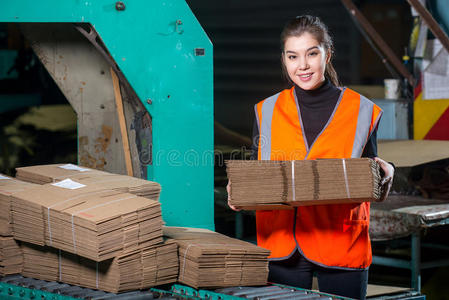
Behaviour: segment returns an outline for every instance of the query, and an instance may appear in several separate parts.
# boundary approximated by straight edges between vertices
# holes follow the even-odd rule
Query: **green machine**
[[[38,2],[27,0],[16,0],[3,3],[0,13],[0,22],[17,23],[32,48],[70,103],[78,117],[78,159],[80,165],[126,174],[126,149],[123,145],[113,85],[113,73],[118,75],[134,176],[156,181],[162,185],[161,199],[163,218],[167,225],[200,227],[214,230],[213,199],[213,50],[211,42],[184,0],[126,0],[122,1],[100,0],[45,0]]]

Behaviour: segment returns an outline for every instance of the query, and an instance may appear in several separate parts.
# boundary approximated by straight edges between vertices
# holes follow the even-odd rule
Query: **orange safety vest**
[[[271,250],[270,260],[282,260],[288,258],[297,250],[310,261],[322,266],[353,269],[366,269],[371,263],[372,259],[370,239],[368,233],[370,203],[301,206],[290,210],[256,211],[257,241],[259,246]],[[303,129],[300,111],[294,88],[283,91],[262,101],[255,105],[259,131],[258,160],[296,160],[326,158],[360,158],[366,143],[371,134],[376,128],[382,113],[381,109],[368,99],[347,88],[343,88],[335,108],[328,122],[312,144],[308,145]]]

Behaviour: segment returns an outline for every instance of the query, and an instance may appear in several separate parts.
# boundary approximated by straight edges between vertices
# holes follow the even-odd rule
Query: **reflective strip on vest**
[[[358,115],[356,131],[353,145],[352,149],[352,153],[351,158],[359,158],[362,154],[366,143],[370,133],[370,129],[371,123],[366,121],[372,119],[372,117],[374,104],[364,96],[360,96],[360,100],[359,115]]]
[[[374,103],[365,97],[360,95],[360,104],[356,130],[352,151],[351,158],[359,158],[362,154],[370,133],[370,123],[366,122],[366,120],[371,120],[372,118]],[[270,160],[271,154],[271,122],[276,101],[280,93],[279,93],[268,98],[263,102],[261,114],[262,114],[262,122],[258,119],[257,106],[255,106],[257,122],[260,127],[260,137],[261,160]],[[340,101],[336,104],[338,105]],[[342,95],[340,97],[341,100]]]
[[[261,109],[262,120],[259,120],[261,125],[260,126],[260,132],[259,139],[261,155],[261,160],[270,160],[271,154],[271,123],[275,104],[280,93],[278,93],[266,99],[262,104],[262,111]],[[256,116],[258,115],[256,108]]]

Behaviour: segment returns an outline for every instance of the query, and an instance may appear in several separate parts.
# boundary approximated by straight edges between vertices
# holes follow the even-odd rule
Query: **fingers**
[[[383,178],[382,178],[380,183],[381,187],[381,195],[379,201],[384,201],[387,197],[389,193],[392,186],[394,174],[394,168],[392,165],[378,157],[373,158],[379,165],[382,170],[383,170],[384,174]]]
[[[227,185],[226,188],[228,196],[228,201],[227,203],[230,208],[235,211],[241,211],[241,209],[231,204],[230,205],[231,197],[231,181],[229,180]]]
[[[381,183],[381,185],[384,185],[391,182],[392,181],[392,177],[389,176],[387,177],[382,178]]]
[[[382,185],[381,184],[380,190],[381,188],[381,193],[380,197],[378,201],[381,202],[385,200],[386,200],[390,191],[392,185],[392,181],[390,179],[388,182]]]
[[[232,210],[237,211],[241,211],[241,209],[237,207],[232,205],[232,203],[231,205],[229,201],[228,200],[228,205]]]
[[[394,167],[390,164],[383,160],[378,157],[375,157],[374,159],[379,165],[384,172],[384,178],[391,178],[391,181],[394,175]]]

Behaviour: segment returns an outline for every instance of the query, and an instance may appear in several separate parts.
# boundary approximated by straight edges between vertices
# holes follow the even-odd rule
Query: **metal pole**
[[[411,274],[412,272],[411,285],[412,289],[413,289],[420,293],[421,291],[421,277],[420,273],[421,265],[421,260],[420,237],[420,232],[418,231],[411,234]]]
[[[449,54],[449,38],[426,8],[418,1],[420,0],[407,0],[410,5],[415,9],[422,18],[424,21],[428,26],[432,33],[439,39],[443,46]]]
[[[402,76],[406,78],[411,86],[415,86],[415,80],[413,76],[405,67],[392,50],[377,32],[374,28],[358,9],[351,0],[341,0],[341,1],[356,22],[361,26],[363,30],[376,44],[385,55],[387,59]],[[383,61],[385,63],[387,62]]]

